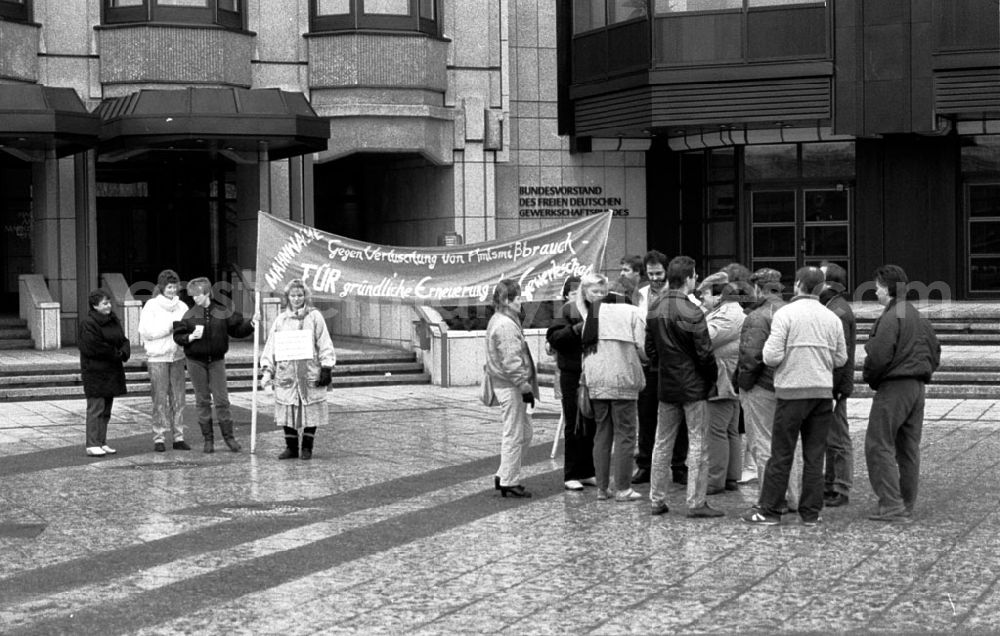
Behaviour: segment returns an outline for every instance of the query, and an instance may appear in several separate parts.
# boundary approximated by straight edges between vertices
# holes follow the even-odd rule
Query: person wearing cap
[[[824,507],[837,507],[849,504],[849,493],[853,483],[853,471],[854,457],[847,416],[847,398],[853,393],[856,337],[856,319],[847,297],[847,272],[836,263],[824,262],[820,268],[824,273],[826,281],[819,300],[840,318],[844,331],[847,348],[848,360],[845,365],[834,370],[834,388],[833,395],[835,403],[832,424],[827,441],[824,502]]]
[[[762,485],[767,462],[771,455],[771,443],[776,401],[774,386],[774,369],[764,364],[762,356],[763,347],[770,334],[774,313],[786,304],[782,297],[781,272],[770,268],[761,268],[752,274],[750,281],[753,285],[755,300],[741,330],[737,374],[740,401],[745,415],[748,445],[756,466],[757,483]],[[797,512],[801,488],[802,465],[801,444],[797,444],[790,474],[784,509]]]
[[[770,333],[762,351],[763,363],[775,368],[774,383],[777,400],[772,435],[771,457],[766,466],[757,508],[751,509],[742,519],[748,523],[758,525],[777,525],[782,517],[781,504],[787,488],[796,443],[801,436],[804,462],[802,495],[797,509],[803,525],[814,526],[821,522],[820,514],[823,504],[823,465],[827,437],[832,419],[833,369],[847,363],[845,336],[839,318],[820,303],[818,296],[826,279],[819,268],[806,266],[796,272],[795,295],[790,303],[775,312]]]
[[[707,410],[709,422],[708,445],[708,495],[718,494],[728,490],[738,490],[737,483],[741,475],[741,448],[738,428],[739,420],[739,406],[738,395],[732,381],[738,362],[740,330],[746,317],[738,301],[740,290],[739,286],[729,282],[726,272],[718,272],[705,278],[699,287],[701,293],[712,350],[715,356],[718,368],[715,390],[708,400]]]

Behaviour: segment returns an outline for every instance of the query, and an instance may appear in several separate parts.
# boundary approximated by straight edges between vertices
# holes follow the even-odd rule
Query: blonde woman
[[[265,390],[273,387],[275,402],[275,423],[284,430],[286,447],[277,459],[299,458],[303,460],[311,460],[314,440],[317,428],[328,424],[327,388],[331,382],[332,369],[336,363],[336,353],[323,316],[318,310],[311,306],[308,289],[301,279],[294,279],[287,284],[284,290],[285,309],[276,318],[261,357],[262,376],[261,385]],[[311,357],[300,359],[283,359],[278,341],[289,332],[304,333],[311,346]]]

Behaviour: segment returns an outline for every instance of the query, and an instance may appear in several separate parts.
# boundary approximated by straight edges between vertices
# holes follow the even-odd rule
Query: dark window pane
[[[970,283],[971,291],[1000,291],[1000,257],[984,258],[973,257],[971,261],[970,274]]]
[[[748,0],[747,4],[750,7],[788,5],[815,5],[819,4],[826,5],[826,1],[824,0],[813,1],[807,0]]]
[[[143,6],[143,0],[109,0],[109,7],[114,8],[120,7]]]
[[[747,55],[750,60],[761,60],[787,58],[827,57],[827,8],[815,4],[810,6],[791,7],[781,10],[750,10],[747,14]]]
[[[646,0],[609,0],[610,17],[609,22],[613,24],[639,18],[645,18],[647,15]]]
[[[595,29],[600,28],[605,26],[605,0],[575,0],[573,4],[574,26],[574,33],[580,33]]]
[[[795,229],[793,225],[786,227],[753,227],[753,256],[758,257],[774,257],[789,256],[794,257],[795,251]]]
[[[1000,31],[997,27],[1000,16],[1000,5],[994,0],[938,0],[933,3],[934,13],[932,24],[935,35],[935,45],[941,49],[974,49],[981,50],[996,49],[1000,40]]]
[[[972,221],[970,224],[970,250],[973,255],[978,254],[1000,254],[1000,222],[996,221]]]
[[[994,143],[992,137],[977,136],[973,138],[975,145],[961,147],[961,155],[962,171],[966,173],[979,172],[991,172],[1000,170],[1000,144]]]
[[[655,0],[655,12],[658,14],[664,14],[697,11],[706,11],[730,9],[742,9],[742,0]]]
[[[754,192],[752,196],[752,223],[793,223],[795,219],[795,191],[776,191],[774,192]]]
[[[708,255],[719,258],[725,257],[727,260],[723,265],[727,264],[733,260],[736,254],[736,225],[734,221],[725,221],[723,222],[715,222],[707,224],[707,241],[706,250]]]
[[[768,179],[793,178],[798,177],[798,165],[796,145],[792,144],[781,144],[777,145],[769,145],[749,146],[745,147],[745,175],[747,181]]]
[[[969,187],[969,213],[970,217],[1000,217],[1000,184],[990,184],[988,185],[974,185]]]
[[[436,7],[435,0],[420,0],[420,17],[425,19],[432,20],[436,20]]]
[[[818,191],[804,191],[805,205],[805,222],[830,221],[848,221],[848,190],[818,190]]]
[[[802,144],[802,169],[804,177],[837,177],[852,178],[855,174],[855,146],[853,142],[833,142],[829,143]]]
[[[709,187],[709,201],[708,218],[727,219],[735,218],[736,214],[736,205],[734,193],[734,189],[732,185],[722,185]]]
[[[706,155],[702,150],[695,152],[689,152],[681,154],[680,167],[680,179],[682,184],[686,186],[703,183],[705,167]]]
[[[714,181],[731,181],[735,179],[735,151],[731,148],[725,149],[710,150],[710,157],[709,180]]]
[[[805,257],[820,256],[843,256],[848,254],[848,226],[808,226],[804,228],[806,248]]]
[[[732,61],[742,59],[742,12],[725,12],[716,14],[679,15],[670,17],[661,17],[654,22],[655,42],[654,53],[657,62],[670,64]]]

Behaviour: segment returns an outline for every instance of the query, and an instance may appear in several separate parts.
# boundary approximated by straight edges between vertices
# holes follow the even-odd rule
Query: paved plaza
[[[670,514],[652,518],[647,503],[598,502],[594,489],[569,494],[562,489],[561,456],[548,458],[559,415],[549,389],[535,412],[535,441],[526,462],[526,484],[536,495],[530,500],[502,499],[491,484],[499,453],[499,412],[478,405],[475,390],[408,386],[332,390],[332,426],[319,432],[314,460],[276,460],[284,440],[271,425],[269,396],[263,395],[257,454],[248,452],[250,393],[233,394],[244,452],[203,455],[189,405],[187,432],[195,451],[152,452],[148,397],[117,400],[108,439],[120,452],[110,459],[89,459],[83,453],[83,400],[0,404],[0,634],[219,634],[454,633],[567,634],[879,631],[883,633],[1000,631],[1000,470],[1000,400],[930,400],[924,432],[922,482],[914,524],[885,525],[865,519],[874,507],[861,450],[870,400],[852,400],[849,410],[856,454],[855,487],[848,507],[824,510],[822,526],[809,529],[790,516],[778,527],[749,527],[737,518],[756,499],[756,485],[709,499],[727,513],[722,519],[690,520],[683,517],[683,490],[670,491]]]

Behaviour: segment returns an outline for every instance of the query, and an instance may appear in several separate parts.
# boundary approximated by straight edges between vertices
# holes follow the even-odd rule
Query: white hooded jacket
[[[170,299],[161,294],[149,299],[141,311],[138,329],[141,341],[148,356],[148,362],[172,362],[184,358],[184,352],[175,342],[173,338],[173,325],[175,321],[180,321],[189,307],[177,297]]]

